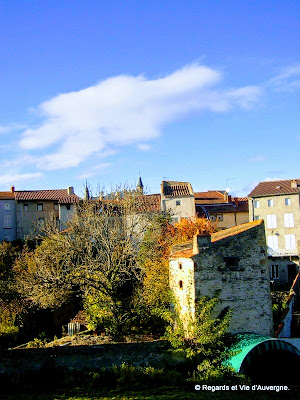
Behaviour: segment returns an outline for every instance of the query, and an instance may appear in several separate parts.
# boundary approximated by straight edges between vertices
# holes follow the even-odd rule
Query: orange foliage
[[[161,234],[158,240],[159,245],[159,249],[157,249],[163,258],[168,258],[170,253],[171,247],[174,244],[192,240],[195,234],[211,234],[215,232],[217,224],[213,224],[208,220],[204,218],[195,217],[193,218],[185,219],[181,219],[180,222],[173,224],[167,223],[163,226]]]
[[[204,218],[193,217],[195,218],[181,219],[179,222],[174,224],[175,233],[174,237],[176,242],[182,242],[187,241],[192,239],[195,234],[212,234],[216,229],[216,224],[212,225],[210,221]]]

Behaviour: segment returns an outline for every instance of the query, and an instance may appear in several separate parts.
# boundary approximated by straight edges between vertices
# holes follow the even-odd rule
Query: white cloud
[[[25,130],[19,143],[22,149],[30,151],[46,149],[47,154],[39,158],[37,165],[40,169],[52,170],[77,166],[83,161],[91,157],[95,157],[114,148],[135,143],[142,149],[141,141],[152,140],[159,136],[164,125],[192,112],[199,112],[205,110],[216,112],[224,112],[236,107],[248,109],[257,101],[261,91],[260,87],[252,86],[227,90],[216,89],[216,85],[221,81],[221,74],[213,69],[196,64],[192,64],[162,78],[150,80],[141,75],[136,77],[125,75],[118,76],[107,79],[95,85],[79,91],[61,94],[41,104],[38,109],[43,122],[38,126],[29,128]]]
[[[20,174],[17,173],[13,174],[8,174],[0,175],[0,185],[9,187],[13,183],[18,191],[18,186],[21,187],[24,181],[28,181],[33,180],[39,178],[40,178],[44,175],[41,173],[28,173]]]
[[[262,155],[256,155],[258,156],[254,156],[249,159],[249,161],[254,162],[258,162],[267,160],[266,159],[266,157]]]
[[[263,180],[264,182],[275,181],[281,180],[284,178],[280,177],[268,177]]]
[[[137,148],[142,151],[148,151],[152,148],[151,147],[149,144],[145,144],[141,143],[137,145]]]
[[[267,86],[271,86],[275,91],[286,91],[290,92],[300,88],[300,65],[295,65],[291,66],[288,66],[283,69],[282,70],[279,74],[274,77],[267,82]]]
[[[83,172],[77,177],[80,179],[85,179],[98,175],[102,173],[109,167],[113,164],[111,163],[100,163],[96,165]]]
[[[25,125],[17,124],[11,124],[7,125],[0,125],[0,134],[8,134],[12,132],[20,130],[24,130],[26,127]]]

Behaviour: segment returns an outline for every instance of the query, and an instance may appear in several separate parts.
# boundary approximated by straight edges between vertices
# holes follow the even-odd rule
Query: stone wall
[[[194,313],[194,299],[203,296],[212,296],[220,289],[220,300],[215,312],[215,317],[224,307],[229,307],[234,311],[229,328],[232,333],[249,332],[265,335],[271,335],[273,328],[269,273],[267,261],[264,228],[263,222],[249,224],[250,228],[235,234],[233,228],[208,236],[196,236],[192,255],[188,255],[187,249],[174,254],[170,261],[170,284],[180,304],[183,313]],[[226,232],[233,233],[226,236]]]
[[[59,367],[70,371],[75,370],[92,370],[96,371],[105,368],[113,367],[114,365],[119,366],[123,363],[141,367],[148,366],[152,366],[156,368],[171,367],[182,364],[186,361],[183,356],[170,350],[169,342],[162,340],[140,343],[128,343],[106,344],[95,346],[81,346],[63,347],[41,348],[6,350],[1,353],[0,362],[0,374],[13,375],[19,375],[38,372],[41,368],[50,365],[53,367]]]

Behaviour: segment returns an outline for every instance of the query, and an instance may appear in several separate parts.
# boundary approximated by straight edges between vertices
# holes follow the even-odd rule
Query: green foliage
[[[229,349],[230,346],[233,342],[233,338],[228,332],[228,328],[232,312],[228,309],[223,310],[217,318],[213,318],[212,314],[218,302],[218,292],[213,298],[203,297],[196,301],[194,316],[187,317],[184,321],[178,311],[174,307],[174,314],[173,323],[167,328],[166,337],[176,351],[183,351],[187,358],[191,360],[192,364],[197,369],[193,372],[197,378],[204,381],[217,379],[230,375],[235,375],[232,368],[224,366],[224,361],[229,358],[232,354]]]
[[[280,290],[276,291],[271,291],[272,307],[273,314],[274,332],[277,329],[279,324],[280,324],[283,314],[287,307],[287,300],[289,296],[289,292],[283,291],[278,291]]]
[[[17,297],[17,292],[15,289],[14,281],[15,283],[15,277],[13,269],[14,262],[19,253],[20,249],[19,246],[15,246],[11,243],[6,242],[2,242],[0,245],[0,299],[5,300],[11,300]]]

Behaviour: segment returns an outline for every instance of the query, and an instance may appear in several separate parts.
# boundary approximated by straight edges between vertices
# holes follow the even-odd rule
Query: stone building
[[[170,210],[172,214],[172,218],[173,222],[178,222],[182,218],[190,218],[195,216],[195,208],[194,193],[191,185],[189,182],[167,181],[162,181],[161,186],[161,210],[164,211]]]
[[[204,296],[212,296],[220,289],[220,300],[215,311],[217,316],[225,307],[229,307],[234,311],[229,328],[232,333],[250,332],[265,335],[272,335],[273,325],[269,278],[267,261],[264,226],[263,220],[260,220],[244,224],[206,236],[196,235],[193,241],[173,246],[170,261],[170,286],[178,301],[180,312],[184,321],[195,314],[195,299]]]
[[[67,226],[67,220],[71,217],[75,204],[78,202],[79,198],[76,194],[75,196],[73,186],[66,189],[44,190],[15,191],[14,193],[16,204],[17,234],[17,238],[23,239],[32,234],[41,230],[43,224],[50,220],[55,220],[61,230]]]
[[[291,285],[299,269],[299,262],[300,220],[300,179],[291,179],[278,181],[260,182],[252,191],[249,195],[249,214],[250,222],[259,219],[264,219],[270,272],[271,279],[276,284],[286,284]]]
[[[16,212],[15,203],[14,188],[12,185],[11,191],[0,192],[0,241],[13,241],[17,239],[16,232]]]

